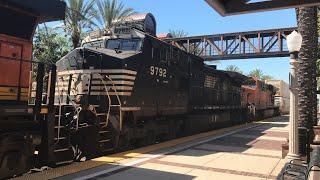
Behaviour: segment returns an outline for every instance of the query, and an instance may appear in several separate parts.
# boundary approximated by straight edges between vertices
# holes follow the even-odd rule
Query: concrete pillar
[[[291,67],[290,76],[290,106],[289,135],[289,151],[287,157],[286,157],[289,161],[295,159],[300,159],[299,153],[298,124],[298,96],[297,85],[298,81],[296,75],[298,62],[297,61],[298,57],[297,53],[292,53],[290,56],[290,69]]]

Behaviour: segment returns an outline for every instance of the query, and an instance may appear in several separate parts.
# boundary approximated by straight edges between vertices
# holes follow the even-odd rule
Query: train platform
[[[269,119],[262,121],[221,129],[173,140],[142,148],[99,158],[84,162],[74,163],[67,166],[52,169],[37,173],[24,175],[15,179],[56,179],[60,180],[69,179],[103,179],[120,180],[124,179],[137,180],[145,179],[162,180],[179,180],[204,179],[227,180],[242,179],[246,180],[267,179],[275,179],[285,164],[285,160],[281,158],[282,156],[281,145],[285,142],[288,137],[288,116],[282,116]]]

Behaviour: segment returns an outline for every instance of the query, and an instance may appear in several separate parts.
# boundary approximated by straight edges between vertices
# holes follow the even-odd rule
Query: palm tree
[[[64,23],[64,27],[66,32],[71,35],[72,43],[73,43],[73,47],[76,48],[80,46],[81,35],[83,34],[83,30],[86,29],[92,29],[95,25],[94,21],[93,21],[96,17],[96,11],[94,6],[95,4],[95,0],[66,0],[68,6],[66,12],[66,17]]]
[[[319,53],[320,47],[320,42],[318,42],[318,58],[316,63],[317,65],[317,93],[319,93],[320,87],[320,51]],[[317,15],[318,15],[317,19],[318,27],[318,40],[320,37],[320,5],[317,10],[318,10]]]
[[[262,81],[270,80],[274,79],[272,76],[268,75],[263,75],[261,78]]]
[[[228,71],[237,72],[243,74],[243,73],[238,66],[232,65],[228,65],[230,66],[227,66],[225,70]]]
[[[253,69],[255,70],[250,71],[248,75],[249,76],[254,77],[259,79],[263,79],[262,78],[264,75],[262,71],[263,70],[257,69]]]
[[[299,102],[298,106],[299,110],[299,119],[298,121],[299,127],[303,127],[312,128],[317,120],[317,113],[316,109],[317,105],[316,96],[316,64],[318,48],[317,23],[317,7],[302,7],[297,10],[298,26],[298,30],[301,34],[303,38],[302,46],[299,55],[298,78],[298,86]]]
[[[133,9],[131,8],[125,8],[124,4],[123,3],[118,1],[119,0],[99,0],[97,1],[98,15],[97,20],[103,28],[107,29],[113,26],[113,23],[116,21],[122,21],[124,18],[129,16],[135,13]]]
[[[174,38],[178,38],[187,37],[188,35],[188,33],[181,29],[178,29],[174,30],[170,29],[169,32],[172,36]],[[192,54],[199,56],[201,56],[202,49],[200,47],[196,47],[196,45],[192,43],[191,43],[189,48],[189,52]],[[218,61],[214,62],[217,63],[218,63]]]

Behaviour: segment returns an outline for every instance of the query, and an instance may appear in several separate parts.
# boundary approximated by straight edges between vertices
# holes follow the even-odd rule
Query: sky
[[[155,16],[157,23],[157,33],[165,33],[170,30],[181,29],[189,34],[189,36],[198,35],[202,35],[233,32],[238,32],[256,30],[280,28],[292,27],[296,26],[295,13],[294,9],[291,9],[250,14],[225,17],[222,17],[216,12],[203,0],[122,0],[125,6],[133,8],[136,12],[143,13],[150,12]],[[268,58],[266,59],[232,60],[233,61],[222,61],[217,64],[218,69],[224,69],[229,65],[237,65],[245,74],[256,68],[261,69],[266,74],[270,75],[276,79],[280,79],[289,82],[289,58]]]

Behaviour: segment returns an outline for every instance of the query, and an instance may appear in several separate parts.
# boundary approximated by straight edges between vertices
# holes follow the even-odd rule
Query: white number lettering
[[[159,68],[159,76],[162,77],[163,75],[163,69],[161,68]]]
[[[159,67],[155,67],[155,75],[157,76],[158,75]]]
[[[150,66],[150,75],[154,76],[165,77],[167,76],[167,69],[158,67],[156,66]]]
[[[166,77],[167,70],[165,69],[163,69],[163,77]]]

